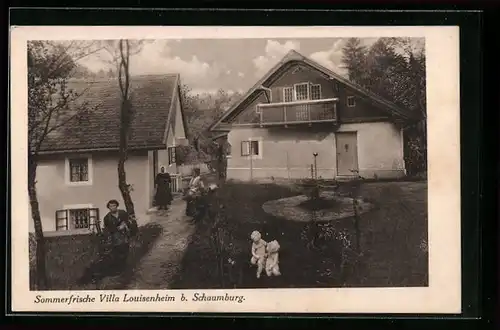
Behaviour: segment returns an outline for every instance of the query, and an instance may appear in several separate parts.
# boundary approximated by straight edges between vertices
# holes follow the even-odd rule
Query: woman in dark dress
[[[110,210],[103,220],[104,226],[103,233],[109,244],[110,249],[108,256],[108,270],[113,273],[121,273],[126,267],[130,246],[130,222],[128,214],[126,211],[118,209],[119,204],[117,200],[110,200],[107,204],[108,209]]]
[[[158,207],[158,209],[162,210],[166,210],[170,204],[172,200],[172,195],[170,186],[171,180],[170,174],[165,172],[165,168],[161,167],[160,171],[157,175],[155,179],[156,194],[155,198],[155,202]]]

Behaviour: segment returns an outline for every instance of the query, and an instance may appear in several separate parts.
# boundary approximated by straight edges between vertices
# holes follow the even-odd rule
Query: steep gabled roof
[[[263,86],[266,87],[266,82],[275,75],[279,73],[280,69],[287,64],[293,62],[301,62],[317,70],[327,76],[338,81],[370,99],[384,110],[389,112],[393,116],[397,117],[403,120],[408,120],[417,119],[415,113],[407,109],[401,107],[392,102],[387,100],[376,94],[352,82],[338,74],[301,54],[294,50],[291,50],[273,67],[252,87],[248,91],[242,98],[229,109],[216,121],[209,127],[209,131],[217,131],[217,126],[226,119],[234,114],[244,102]]]
[[[41,153],[54,153],[87,150],[113,150],[119,147],[120,113],[121,95],[117,79],[105,79],[96,81],[80,80],[69,81],[67,88],[81,94],[76,103],[81,105],[84,101],[90,110],[83,120],[74,120],[50,134],[42,144]],[[162,75],[132,76],[130,86],[132,107],[134,112],[130,130],[129,143],[130,149],[154,149],[165,148],[165,140],[170,128],[170,120],[175,120],[175,99],[179,89],[179,74],[174,74]]]

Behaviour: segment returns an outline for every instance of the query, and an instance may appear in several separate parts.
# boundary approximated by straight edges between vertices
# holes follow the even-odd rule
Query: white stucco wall
[[[266,178],[270,177],[283,178],[303,178],[311,176],[310,166],[313,162],[313,153],[318,153],[317,160],[318,176],[325,178],[333,178],[337,176],[336,165],[336,158],[335,133],[326,131],[320,132],[306,126],[299,129],[285,128],[238,128],[231,131],[228,136],[228,140],[232,147],[232,153],[228,161],[228,178],[244,180],[251,178]],[[358,162],[360,175],[366,178],[381,178],[398,177],[405,174],[404,166],[403,145],[402,133],[394,124],[385,122],[346,124],[339,126],[338,132],[357,132],[358,152]],[[251,159],[247,156],[241,156],[241,142],[250,139],[258,140],[261,153]]]
[[[99,209],[101,221],[107,211],[106,204],[109,199],[117,199],[120,203],[120,209],[125,207],[118,187],[117,168],[117,158],[110,155],[92,154],[92,184],[68,185],[65,180],[66,168],[64,155],[53,156],[40,161],[37,171],[37,191],[42,222],[44,232],[55,232],[55,212],[68,206],[75,205],[90,205]],[[149,221],[149,215],[146,214],[149,206],[151,178],[147,152],[137,155],[131,154],[126,164],[127,183],[134,185],[131,194],[134,203],[136,214],[139,224],[143,224]],[[30,233],[35,230],[30,218]]]

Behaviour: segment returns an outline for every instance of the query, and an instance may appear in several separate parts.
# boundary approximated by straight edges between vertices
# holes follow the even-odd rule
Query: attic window
[[[353,96],[348,96],[347,99],[347,106],[350,107],[354,107],[356,106],[355,97]]]

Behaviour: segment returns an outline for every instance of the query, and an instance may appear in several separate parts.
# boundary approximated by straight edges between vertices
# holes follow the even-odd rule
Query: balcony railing
[[[282,125],[306,123],[331,122],[337,122],[337,111],[336,106],[337,98],[332,98],[330,99],[312,100],[289,102],[258,104],[258,111],[260,115],[260,125]]]

